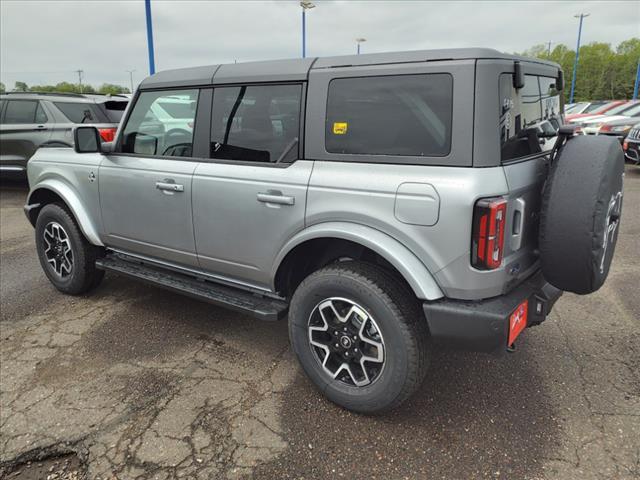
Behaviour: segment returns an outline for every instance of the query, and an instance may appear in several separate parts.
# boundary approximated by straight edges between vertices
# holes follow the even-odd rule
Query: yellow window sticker
[[[334,122],[333,125],[333,134],[339,135],[343,135],[347,133],[348,126],[348,122]]]

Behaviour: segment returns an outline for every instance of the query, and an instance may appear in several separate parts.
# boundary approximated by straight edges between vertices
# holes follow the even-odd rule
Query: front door
[[[118,152],[105,156],[99,170],[100,197],[104,234],[107,246],[148,257],[186,266],[197,266],[192,220],[191,189],[193,174],[198,161],[193,155],[195,113],[199,92],[198,88],[183,90],[145,91],[140,93],[125,125],[117,148]],[[170,114],[160,117],[153,113],[165,104],[171,105]]]
[[[210,161],[199,163],[193,177],[193,212],[195,240],[200,266],[209,272],[232,280],[260,288],[269,288],[273,259],[286,241],[303,228],[307,189],[313,162],[299,159],[300,117],[302,84],[283,84],[219,87],[214,89],[211,128]]]

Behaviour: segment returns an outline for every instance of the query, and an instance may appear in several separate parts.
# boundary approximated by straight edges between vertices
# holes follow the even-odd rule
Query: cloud
[[[307,12],[307,56],[323,56],[355,53],[357,37],[364,37],[363,52],[369,52],[475,46],[489,47],[508,52],[520,51],[545,42],[563,43],[575,49],[577,22],[573,15],[582,9],[592,14],[584,22],[583,43],[595,41],[610,43],[615,47],[621,41],[640,34],[640,4],[633,1],[571,2],[477,1],[473,2],[369,1],[319,1],[317,7]],[[84,69],[85,81],[95,85],[107,82],[127,85],[129,77],[125,70],[136,69],[135,77],[139,82],[148,72],[144,1],[140,0],[124,1],[21,1],[3,0],[0,4],[0,79],[10,88],[17,79],[31,84],[78,80],[75,70]],[[301,53],[301,9],[297,1],[152,1],[157,70],[215,63],[299,57]]]

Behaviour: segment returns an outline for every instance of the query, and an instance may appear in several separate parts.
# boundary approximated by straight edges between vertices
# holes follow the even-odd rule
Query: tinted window
[[[11,100],[7,102],[5,115],[4,119],[4,123],[11,124],[28,124],[35,123],[35,116],[39,101],[21,100]]]
[[[335,79],[330,82],[328,95],[325,140],[327,151],[333,153],[417,156],[445,156],[450,152],[453,81],[450,74],[409,75]]]
[[[98,105],[102,109],[110,123],[119,123],[121,119],[128,104],[128,101],[108,101]]]
[[[35,115],[35,122],[39,124],[45,123],[49,120],[40,102],[38,102],[38,104]]]
[[[199,90],[195,89],[189,90],[179,90],[144,92],[140,94],[134,106],[123,133],[122,152],[166,156],[181,156],[188,157],[192,155],[194,121]],[[185,107],[185,117],[175,118],[169,115],[160,105],[168,101],[179,103]]]
[[[540,153],[551,149],[554,143],[554,137],[561,122],[560,115],[561,111],[560,94],[555,88],[555,79],[551,78],[525,75],[525,86],[518,90],[513,87],[512,74],[501,74],[499,82],[500,101],[499,112],[499,130],[501,145],[501,156],[503,161]]]
[[[106,120],[105,116],[100,111],[97,105],[90,103],[54,102],[54,104],[65,116],[70,122],[79,124],[84,123],[104,123]]]
[[[299,132],[301,85],[264,85],[260,86],[225,87],[214,89],[212,120],[211,153],[212,158],[226,159],[243,161],[274,162],[290,161],[296,159],[298,151],[297,147]]]

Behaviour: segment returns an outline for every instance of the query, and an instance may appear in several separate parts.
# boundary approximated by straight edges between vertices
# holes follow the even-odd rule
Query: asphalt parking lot
[[[515,354],[500,357],[435,350],[431,369],[420,392],[399,410],[380,417],[365,417],[344,411],[322,398],[302,374],[288,347],[286,323],[265,323],[112,275],[90,296],[70,297],[60,294],[46,281],[36,258],[33,231],[21,211],[27,191],[25,184],[2,183],[0,196],[0,478],[88,478],[92,479],[175,478],[285,478],[570,479],[640,479],[640,170],[627,165],[623,219],[613,268],[606,286],[592,296],[563,295],[546,324],[526,331]]]

